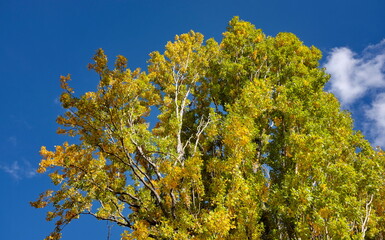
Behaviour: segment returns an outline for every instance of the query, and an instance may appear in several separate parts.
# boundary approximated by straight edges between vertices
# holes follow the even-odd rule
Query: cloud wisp
[[[15,161],[10,164],[0,163],[0,170],[8,174],[13,178],[16,180],[20,180],[26,178],[30,178],[36,175],[36,169],[31,166],[30,162],[24,160],[22,164],[20,165],[21,164],[17,161]]]
[[[325,65],[327,71],[331,76],[329,91],[335,94],[340,101],[343,107],[359,114],[363,120],[364,131],[367,135],[373,144],[380,146],[385,149],[385,38],[380,43],[366,47],[361,54],[357,54],[350,49],[345,47],[337,48],[333,49],[329,56]],[[363,109],[354,109],[358,106],[364,106]]]
[[[18,141],[17,137],[13,136],[11,136],[6,140],[14,147],[16,147],[18,145]]]

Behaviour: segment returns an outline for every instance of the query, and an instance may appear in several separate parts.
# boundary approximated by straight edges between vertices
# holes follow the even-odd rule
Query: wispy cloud
[[[19,161],[15,161],[10,164],[4,163],[0,163],[0,170],[8,174],[13,178],[16,180],[20,180],[26,178],[30,178],[36,175],[36,168],[33,168],[29,161],[23,160],[21,164],[20,165]]]
[[[360,54],[354,53],[351,49],[344,47],[333,49],[329,56],[325,65],[327,72],[331,75],[330,86],[329,90],[337,96],[344,107],[358,114],[364,120],[361,124],[365,133],[369,137],[373,144],[380,146],[385,149],[385,38],[380,43],[366,47]],[[361,109],[354,109],[358,106],[365,106]]]
[[[13,136],[11,136],[6,140],[10,143],[11,143],[12,146],[16,147],[18,143],[17,137]]]
[[[31,129],[33,128],[31,124],[25,119],[19,116],[17,116],[12,114],[9,116],[11,121],[17,126],[21,128],[27,129]]]

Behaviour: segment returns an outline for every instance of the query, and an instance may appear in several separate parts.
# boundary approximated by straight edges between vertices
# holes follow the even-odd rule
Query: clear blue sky
[[[50,148],[63,142],[64,138],[56,135],[56,116],[62,112],[57,100],[60,93],[58,76],[72,73],[73,85],[78,92],[93,90],[98,80],[94,73],[88,71],[86,67],[96,49],[103,48],[112,60],[118,53],[127,57],[131,68],[146,68],[146,61],[151,51],[164,49],[164,45],[176,35],[193,30],[203,33],[207,38],[213,37],[219,41],[228,21],[235,15],[254,24],[268,35],[274,35],[281,31],[293,32],[308,45],[315,45],[324,52],[323,64],[330,67],[330,72],[335,75],[329,88],[344,101],[344,107],[351,110],[356,120],[356,127],[366,132],[373,143],[384,146],[378,133],[385,132],[385,96],[384,59],[385,17],[385,0],[360,1],[356,0],[326,0],[322,1],[288,0],[212,0],[175,1],[159,0],[0,0],[0,76],[2,93],[0,97],[1,110],[0,115],[0,187],[2,191],[0,199],[0,239],[24,240],[43,239],[53,228],[55,224],[45,221],[45,210],[31,208],[28,202],[36,199],[39,194],[52,186],[47,175],[40,175],[33,173],[41,159],[38,152],[42,144]],[[86,217],[66,227],[63,233],[63,240],[107,239],[107,224]],[[111,239],[119,239],[119,229],[114,225]],[[353,70],[348,74],[345,69]],[[371,76],[371,80],[364,77]]]

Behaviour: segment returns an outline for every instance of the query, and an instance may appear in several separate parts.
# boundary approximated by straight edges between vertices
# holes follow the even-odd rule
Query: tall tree
[[[267,36],[251,24],[236,17],[231,20],[220,44],[212,39],[204,41],[203,35],[193,32],[176,36],[175,41],[167,43],[165,53],[152,52],[147,72],[128,69],[124,56],[118,56],[114,68],[110,70],[104,50],[98,50],[90,67],[101,76],[97,91],[77,96],[68,84],[70,76],[61,78],[62,93],[61,102],[66,112],[56,120],[62,127],[57,132],[78,138],[75,144],[64,143],[51,152],[42,146],[41,153],[43,157],[38,171],[42,173],[51,168],[49,176],[60,189],[46,191],[32,205],[38,208],[49,205],[53,210],[47,213],[47,220],[57,219],[55,231],[46,239],[60,239],[62,227],[83,214],[91,215],[98,219],[114,222],[123,227],[122,239],[349,239],[384,238],[385,228],[384,212],[385,208],[384,153],[380,149],[374,150],[358,131],[353,130],[350,114],[342,110],[336,98],[322,89],[330,77],[319,67],[320,51],[314,47],[307,47],[292,33],[280,33],[275,37]]]

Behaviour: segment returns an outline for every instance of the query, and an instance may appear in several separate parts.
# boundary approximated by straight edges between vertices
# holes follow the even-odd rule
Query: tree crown
[[[293,33],[280,33],[274,37],[268,36],[248,22],[242,21],[235,17],[230,22],[221,42],[211,39],[204,41],[203,35],[192,31],[175,37],[174,42],[168,42],[164,53],[156,52],[151,53],[147,72],[127,69],[127,59],[118,55],[113,70],[108,67],[107,57],[100,48],[89,67],[101,77],[96,91],[77,96],[69,85],[70,76],[61,77],[62,94],[60,100],[66,112],[56,120],[61,125],[57,133],[80,137],[77,144],[65,143],[51,151],[41,147],[42,160],[38,172],[44,172],[50,167],[50,177],[59,190],[45,192],[32,205],[39,208],[51,205],[54,210],[47,213],[47,220],[57,219],[55,231],[46,239],[59,239],[62,227],[83,214],[89,214],[100,220],[108,220],[128,229],[122,233],[122,239],[308,239],[332,238],[337,239],[376,237],[384,235],[384,155],[382,151],[375,151],[359,132],[353,130],[351,116],[342,110],[335,96],[322,90],[329,77],[319,65],[321,53],[317,48],[305,46]],[[153,128],[148,121],[156,115],[157,119]]]

